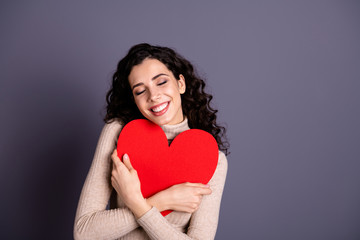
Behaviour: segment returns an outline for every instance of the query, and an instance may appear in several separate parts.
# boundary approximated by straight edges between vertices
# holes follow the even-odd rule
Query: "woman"
[[[139,178],[136,171],[131,164],[131,156],[124,155],[122,161],[118,158],[116,150],[117,140],[122,127],[133,119],[145,118],[160,126],[164,131],[170,143],[180,132],[193,128],[202,129],[212,134],[218,143],[219,149],[227,153],[227,142],[223,140],[225,129],[216,123],[216,111],[209,106],[212,96],[204,92],[205,82],[196,76],[192,64],[171,49],[147,44],[139,44],[132,47],[127,54],[119,63],[113,78],[112,87],[107,95],[107,114],[105,118],[106,123],[101,133],[93,161],[84,185],[79,202],[75,220],[74,233],[76,239],[214,239],[216,231],[221,198],[225,181],[227,169],[227,161],[224,153],[219,150],[219,158],[217,168],[212,178],[208,184],[192,183],[184,183],[172,186],[146,199],[141,195]],[[174,210],[164,217],[159,213],[165,210]]]

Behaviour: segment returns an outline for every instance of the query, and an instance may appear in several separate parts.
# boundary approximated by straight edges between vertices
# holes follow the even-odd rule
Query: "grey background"
[[[227,124],[232,153],[229,157],[229,170],[222,203],[219,226],[216,239],[327,239],[360,239],[360,105],[360,1],[221,1],[205,1],[1,1],[0,8],[0,159],[1,206],[0,239],[71,239],[75,212],[80,192],[92,159],[103,123],[105,96],[113,72],[118,61],[132,45],[144,42],[172,47],[191,60],[208,82],[208,91],[214,95],[214,106],[219,109],[219,121]]]

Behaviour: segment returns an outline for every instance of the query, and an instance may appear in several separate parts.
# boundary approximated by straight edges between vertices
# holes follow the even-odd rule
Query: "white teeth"
[[[168,104],[168,102],[165,103],[155,108],[150,109],[154,112],[159,112],[166,108]]]

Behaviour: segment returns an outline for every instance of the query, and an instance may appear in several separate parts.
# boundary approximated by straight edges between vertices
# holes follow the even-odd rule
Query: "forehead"
[[[156,59],[145,59],[142,63],[133,67],[128,77],[130,84],[134,84],[138,82],[140,82],[152,80],[153,77],[161,73],[170,74],[172,75],[172,72],[160,61]]]

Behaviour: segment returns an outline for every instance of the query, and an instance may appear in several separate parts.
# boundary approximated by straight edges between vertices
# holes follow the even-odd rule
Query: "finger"
[[[129,169],[129,171],[133,169],[134,169],[130,161],[130,159],[128,155],[128,154],[125,153],[123,156],[123,162],[125,166]]]
[[[113,169],[116,169],[120,171],[124,171],[124,170],[128,171],[127,167],[124,164],[117,155],[118,154],[114,155],[113,153],[112,157],[113,163]]]
[[[122,167],[120,166],[123,165],[123,164],[120,159],[113,157],[112,158],[113,169],[117,169]]]
[[[205,188],[209,188],[211,187],[207,184],[197,183],[192,183],[189,182],[185,183],[185,185],[191,187]]]
[[[111,157],[113,161],[114,163],[115,161],[115,163],[120,161],[120,159],[117,154],[117,150],[115,149],[111,155]]]
[[[201,188],[198,190],[198,194],[203,195],[210,195],[212,192],[213,191],[209,188]]]
[[[115,148],[112,153],[112,155],[117,156],[117,149]]]
[[[208,195],[212,193],[212,190],[210,188],[196,187],[192,187],[192,191],[194,195]]]
[[[117,168],[120,168],[118,169],[124,170],[125,167],[123,162],[120,159],[117,153],[117,152],[116,148],[113,152],[111,157],[113,161],[114,166]]]

